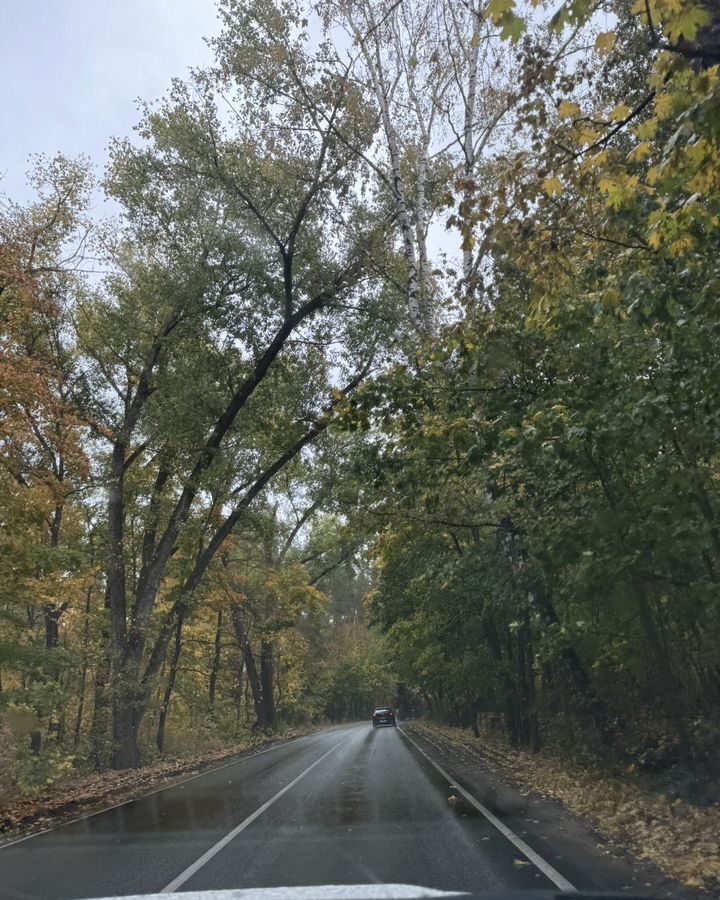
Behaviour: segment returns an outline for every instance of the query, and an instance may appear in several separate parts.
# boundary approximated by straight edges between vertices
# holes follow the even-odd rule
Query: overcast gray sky
[[[110,137],[128,135],[138,119],[136,98],[151,99],[162,95],[174,75],[184,76],[188,69],[211,59],[202,37],[214,35],[219,30],[213,0],[0,0],[0,81],[3,98],[3,127],[0,134],[0,191],[21,202],[31,197],[24,181],[30,153],[88,154],[101,169],[106,159],[106,148]]]

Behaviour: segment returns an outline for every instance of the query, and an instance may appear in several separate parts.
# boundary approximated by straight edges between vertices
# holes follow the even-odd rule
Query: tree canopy
[[[707,756],[718,732],[720,528],[718,521],[720,172],[720,48],[714,2],[565,3],[557,10],[505,0],[329,0],[313,6],[297,0],[222,1],[213,63],[141,106],[135,135],[118,137],[101,180],[88,160],[39,159],[33,176],[38,199],[24,208],[6,198],[0,218],[0,559],[0,743],[8,787],[30,789],[74,765],[135,767],[155,755],[292,724],[366,716],[377,703],[426,709],[453,722],[502,730],[513,744],[534,748],[555,739],[647,763]],[[99,221],[89,201],[98,190],[114,201],[115,215]]]

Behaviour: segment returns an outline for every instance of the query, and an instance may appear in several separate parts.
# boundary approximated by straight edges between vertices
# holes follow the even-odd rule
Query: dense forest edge
[[[85,159],[37,158],[32,168],[33,203],[4,198],[0,212],[0,790],[4,806],[77,774],[126,770],[330,723],[367,718],[378,703],[496,740],[529,757],[550,753],[625,779],[649,779],[666,801],[713,812],[720,802],[720,477],[720,9],[716,0],[525,4],[508,0],[323,0],[319,3],[222,0],[214,65],[174,82],[164,98],[141,105],[136,134],[115,140],[102,175]]]

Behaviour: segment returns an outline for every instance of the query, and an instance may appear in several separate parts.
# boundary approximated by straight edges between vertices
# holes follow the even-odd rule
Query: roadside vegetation
[[[95,773],[87,770],[69,771],[44,786],[35,785],[33,791],[7,797],[0,813],[0,834],[6,842],[90,815],[168,787],[233,762],[312,733],[315,729],[308,725],[297,728],[283,726],[281,735],[254,734],[225,745],[220,749],[210,749],[207,741],[203,752],[195,754],[184,753],[176,758],[169,754],[162,760],[154,760],[138,768]]]
[[[366,717],[377,702],[426,709],[438,720],[500,735],[522,752],[554,747],[629,772],[665,772],[682,803],[717,804],[720,689],[720,496],[717,447],[720,434],[720,28],[716,1],[516,3],[511,0],[323,0],[319,3],[221,0],[215,66],[174,82],[166,96],[141,107],[136,134],[114,141],[103,177],[85,160],[39,159],[32,172],[38,200],[26,207],[5,200],[0,218],[0,786],[6,798],[32,793],[73,771],[129,769],[161,758],[217,749],[289,726]],[[99,221],[96,200],[112,198],[117,215]]]

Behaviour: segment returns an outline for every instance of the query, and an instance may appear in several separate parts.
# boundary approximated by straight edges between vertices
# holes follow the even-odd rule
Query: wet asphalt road
[[[355,725],[330,730],[282,745],[112,809],[0,849],[0,897],[4,900],[65,900],[158,892],[169,886],[179,891],[223,888],[395,882],[474,892],[554,887],[486,818],[464,802],[449,801],[449,783],[397,729]]]

